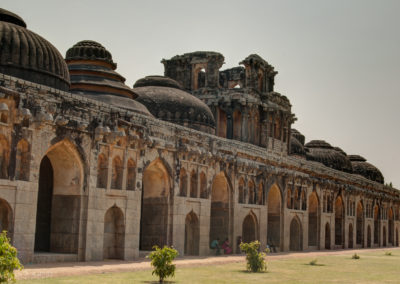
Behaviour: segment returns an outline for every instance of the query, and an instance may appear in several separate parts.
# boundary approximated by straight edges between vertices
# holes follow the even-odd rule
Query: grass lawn
[[[219,265],[182,268],[177,269],[175,278],[167,279],[171,283],[266,283],[385,283],[400,283],[400,252],[396,251],[390,257],[381,251],[377,252],[369,252],[365,252],[359,253],[360,259],[352,259],[350,255],[341,255],[319,256],[317,258],[305,257],[282,259],[276,259],[268,262],[267,272],[263,273],[249,273],[245,271],[245,263],[238,263]],[[151,270],[128,273],[114,273],[83,276],[68,277],[32,280],[23,280],[16,282],[21,284],[30,283],[78,283],[82,284],[89,283],[110,283],[114,284],[123,283],[158,283],[156,277],[151,275]],[[316,265],[309,264],[313,259],[317,259]]]

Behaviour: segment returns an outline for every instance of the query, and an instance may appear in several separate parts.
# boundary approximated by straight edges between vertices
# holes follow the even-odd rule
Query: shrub
[[[359,255],[355,253],[352,257],[352,259],[360,259],[360,256]]]
[[[7,236],[6,231],[3,231],[0,235],[0,283],[15,282],[14,272],[15,268],[21,270],[23,267],[20,263],[17,257],[17,249],[10,244],[10,240]]]
[[[314,259],[310,261],[309,264],[310,265],[314,266],[317,265],[317,259]]]
[[[386,253],[385,251],[385,255],[388,256],[392,256],[392,252],[387,251]]]
[[[162,248],[155,246],[153,248],[154,250],[148,256],[151,260],[151,264],[154,268],[152,275],[156,274],[159,278],[159,283],[163,283],[165,278],[170,277],[174,277],[175,270],[176,266],[172,262],[178,255],[178,251],[171,247],[165,246]]]
[[[267,249],[265,254],[264,252],[259,252],[260,242],[258,241],[254,241],[249,243],[243,243],[243,241],[240,245],[240,249],[246,253],[247,266],[247,270],[253,272],[259,272],[264,271],[267,269],[267,265],[265,259],[266,254],[268,251]]]

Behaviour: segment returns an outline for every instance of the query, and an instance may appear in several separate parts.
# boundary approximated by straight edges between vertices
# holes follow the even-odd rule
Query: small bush
[[[352,259],[360,259],[360,256],[359,255],[355,253],[352,257]]]
[[[151,264],[154,268],[152,275],[156,274],[159,278],[159,283],[163,283],[165,278],[170,277],[174,277],[175,270],[176,266],[172,262],[178,255],[178,251],[171,247],[165,246],[162,249],[157,246],[152,247],[154,250],[148,256],[151,260]]]
[[[392,252],[387,252],[389,251],[385,252],[385,255],[388,256],[392,256]]]
[[[253,241],[255,242],[247,243],[243,243],[243,241],[240,245],[240,249],[244,252],[246,253],[247,266],[247,270],[253,272],[259,272],[264,271],[267,269],[267,265],[265,259],[266,254],[269,251],[267,250],[266,249],[266,253],[262,252],[259,252],[260,242],[258,241]]]
[[[10,244],[10,241],[7,236],[4,230],[0,235],[0,283],[15,282],[14,270],[17,269],[21,270],[24,267],[20,263],[17,257],[17,249]]]
[[[309,264],[310,265],[314,266],[317,265],[317,259],[314,259],[310,261]]]

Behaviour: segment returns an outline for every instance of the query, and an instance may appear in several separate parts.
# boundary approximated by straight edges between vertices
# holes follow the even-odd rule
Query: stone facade
[[[304,136],[290,128],[295,119],[288,99],[274,91],[274,68],[257,55],[251,55],[242,62],[244,66],[222,71],[223,55],[213,52],[195,52],[163,60],[166,76],[172,79],[152,78],[131,89],[123,86],[124,78],[115,72],[116,65],[100,44],[89,42],[79,42],[79,51],[67,53],[68,67],[71,73],[71,90],[67,91],[26,77],[17,78],[18,72],[7,75],[7,68],[2,66],[0,78],[0,226],[7,231],[23,262],[70,261],[89,261],[110,258],[132,260],[155,245],[173,245],[181,255],[205,255],[216,254],[210,247],[212,239],[229,240],[237,253],[237,239],[245,241],[260,240],[263,247],[270,246],[274,251],[399,246],[399,224],[400,191],[384,185],[379,171],[360,157],[348,156],[341,150],[321,141],[304,144]],[[164,95],[179,105],[180,97],[184,103],[175,108],[158,109],[166,101]],[[211,111],[203,116],[201,110],[207,105]],[[87,46],[95,46],[96,53]]]

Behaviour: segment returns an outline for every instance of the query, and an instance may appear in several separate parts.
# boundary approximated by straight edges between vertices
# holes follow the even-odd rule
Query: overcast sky
[[[393,182],[394,186],[400,189],[400,133],[399,129],[400,89],[400,1],[394,0],[325,1],[321,0],[309,1],[233,1],[204,0],[200,1],[112,1],[6,0],[2,0],[2,7],[20,15],[26,22],[29,28],[51,42],[64,55],[69,47],[81,40],[95,40],[104,45],[112,54],[118,65],[117,71],[127,79],[126,83],[130,86],[138,79],[147,75],[163,74],[162,58],[169,58],[175,55],[200,50],[218,51],[225,56],[225,64],[222,69],[234,67],[250,53],[257,53],[275,67],[279,73],[276,78],[275,90],[289,98],[298,120],[293,126],[306,136],[306,140],[321,139],[341,148],[349,154],[360,154],[381,170],[387,182]]]

